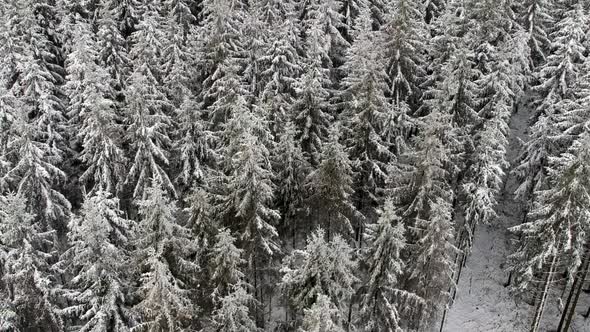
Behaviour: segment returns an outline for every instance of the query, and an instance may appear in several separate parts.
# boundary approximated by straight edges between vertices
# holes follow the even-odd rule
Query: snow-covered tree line
[[[469,254],[477,225],[494,222],[496,199],[505,178],[508,121],[525,91],[534,91],[536,113],[516,171],[523,182],[517,194],[531,206],[530,218],[519,228],[521,247],[513,260],[516,283],[526,289],[530,280],[564,269],[587,269],[585,187],[588,85],[586,8],[570,1],[522,0],[9,0],[0,3],[0,300],[0,331],[247,331],[281,329],[288,331],[423,331],[432,327],[451,304],[461,269]]]

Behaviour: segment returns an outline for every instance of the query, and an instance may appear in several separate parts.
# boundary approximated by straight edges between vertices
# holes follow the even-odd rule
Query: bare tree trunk
[[[590,255],[588,244],[586,244],[585,256],[582,265],[579,267],[575,277],[574,282],[571,288],[569,296],[558,327],[558,331],[568,331],[570,326],[581,291],[587,274],[590,261]]]
[[[541,294],[541,298],[537,306],[531,327],[531,332],[537,332],[538,330],[541,319],[544,309],[548,293],[550,283],[552,282],[555,266],[557,262],[557,255],[558,251],[553,256],[550,264],[549,269],[544,281],[543,290]]]

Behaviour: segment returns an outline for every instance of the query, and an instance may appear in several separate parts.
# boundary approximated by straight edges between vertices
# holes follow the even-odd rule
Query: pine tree
[[[321,294],[319,294],[316,301],[309,309],[304,309],[304,315],[302,327],[297,331],[302,332],[343,332],[345,331],[340,322],[342,321],[341,314],[336,306],[330,300],[328,296]]]
[[[354,166],[355,176],[354,188],[356,205],[362,210],[374,206],[379,200],[379,192],[383,187],[387,174],[387,165],[394,157],[390,151],[390,147],[384,134],[384,124],[388,119],[389,108],[385,93],[387,86],[382,55],[377,48],[377,35],[372,30],[371,14],[368,7],[362,7],[356,26],[356,37],[348,52],[347,57],[342,69],[347,75],[343,80],[341,84],[343,88],[342,97],[344,101],[344,111],[341,117],[345,120],[343,130],[348,134],[345,143],[350,158]]]
[[[367,229],[369,245],[364,253],[368,269],[368,276],[361,291],[359,309],[360,313],[359,320],[356,324],[362,331],[401,331],[402,324],[400,311],[398,307],[402,300],[412,300],[416,303],[420,304],[417,297],[400,289],[399,279],[404,273],[404,263],[400,256],[406,245],[405,228],[401,218],[396,213],[396,208],[391,200],[386,200],[384,209],[376,224],[369,225]]]
[[[127,131],[127,138],[134,153],[126,182],[133,185],[133,197],[139,199],[143,198],[150,179],[154,178],[170,192],[175,194],[174,187],[168,175],[166,168],[169,164],[167,149],[171,144],[170,133],[172,123],[167,110],[171,106],[162,89],[159,65],[155,60],[162,54],[162,39],[161,18],[156,8],[148,3],[135,32],[130,36],[133,43],[130,53],[134,65],[133,72],[127,81],[126,100],[126,116],[130,121]]]
[[[589,138],[587,130],[571,147],[568,151],[557,158],[552,158],[548,174],[552,180],[548,189],[538,192],[534,207],[530,215],[530,221],[512,228],[514,232],[521,234],[521,244],[516,253],[511,256],[511,270],[516,274],[516,286],[521,290],[530,288],[534,275],[538,273],[545,274],[540,297],[533,322],[533,330],[537,330],[543,312],[548,291],[553,279],[558,261],[564,264],[567,270],[575,271],[582,263],[587,240],[584,235],[588,227],[588,198],[587,193],[590,187],[586,177],[590,171],[590,152],[588,148]]]
[[[292,218],[297,214],[298,210],[302,208],[305,197],[305,178],[309,171],[309,165],[305,159],[302,150],[295,137],[296,131],[292,122],[287,122],[273,151],[271,158],[274,173],[276,174],[274,180],[277,190],[275,198],[283,219],[285,232],[290,225],[292,239],[295,241],[296,231],[296,224],[287,225],[287,223],[293,222]]]
[[[254,300],[253,296],[247,291],[246,286],[242,281],[236,285],[234,285],[231,292],[221,299],[221,307],[213,313],[213,324],[215,331],[224,332],[244,332],[259,331],[255,323],[250,316],[250,312],[249,308]]]
[[[272,271],[272,259],[281,251],[276,239],[278,235],[274,225],[281,219],[279,212],[272,207],[275,189],[272,181],[273,175],[268,150],[264,143],[264,138],[269,136],[267,125],[253,113],[246,110],[235,110],[233,117],[227,124],[224,136],[229,138],[227,145],[223,147],[223,153],[227,159],[227,166],[226,175],[221,177],[222,186],[219,205],[217,206],[221,218],[225,224],[239,238],[239,247],[245,250],[245,259],[247,263],[247,276],[256,294],[255,299],[263,305],[262,295],[263,279],[269,276]],[[262,318],[257,310],[255,313],[257,320]]]
[[[337,309],[342,320],[347,309],[347,304],[353,293],[353,285],[357,280],[354,271],[356,264],[352,259],[352,248],[337,234],[329,243],[325,239],[325,233],[321,228],[310,235],[305,250],[295,250],[284,260],[282,269],[283,277],[280,286],[287,295],[292,305],[299,311],[313,306],[323,294]]]
[[[322,148],[321,162],[316,170],[310,173],[307,179],[307,185],[310,189],[311,193],[307,200],[313,211],[318,211],[313,216],[326,230],[328,240],[331,239],[334,233],[339,234],[346,238],[350,237],[353,232],[353,222],[357,223],[357,231],[364,220],[364,219],[352,204],[351,195],[353,191],[352,186],[354,176],[350,160],[339,140],[338,126],[334,126],[331,131],[330,136],[330,141]]]
[[[240,74],[244,66],[243,59],[245,55],[245,50],[242,27],[246,15],[244,4],[237,0],[226,1],[214,0],[205,0],[203,4],[202,14],[205,18],[199,30],[199,37],[202,41],[198,50],[199,56],[198,69],[201,74],[199,94],[197,98],[201,109],[205,110],[213,128],[217,128],[231,117],[231,109],[235,107],[237,96],[245,94],[245,89]]]
[[[321,63],[326,69],[330,70],[342,63],[345,52],[349,45],[345,38],[342,34],[341,30],[346,28],[343,15],[340,12],[342,4],[339,0],[328,0],[322,1],[316,0],[312,0],[304,4],[302,23],[304,33],[305,53],[307,58],[315,62]]]
[[[211,280],[213,287],[213,295],[214,301],[218,301],[231,293],[234,286],[237,286],[244,277],[244,273],[241,272],[241,268],[246,262],[242,257],[243,253],[243,249],[239,249],[233,244],[236,240],[227,229],[222,229],[215,237],[215,243],[211,252]]]
[[[29,208],[25,198],[19,194],[10,194],[0,197],[0,276],[2,281],[3,291],[7,296],[8,307],[14,308],[8,315],[16,318],[14,324],[18,330],[26,331],[35,330],[58,332],[63,330],[63,323],[56,305],[54,288],[56,284],[50,272],[50,262],[55,253],[44,249],[52,246],[53,232],[44,232],[39,228],[40,224],[34,222],[35,216],[28,212]]]
[[[129,74],[130,68],[130,60],[124,35],[127,31],[121,31],[119,23],[125,24],[125,20],[119,21],[119,14],[120,6],[125,2],[116,2],[109,0],[101,0],[97,7],[97,17],[96,22],[97,30],[97,44],[100,60],[98,63],[108,70],[113,80],[114,87],[117,89],[124,89],[126,84],[126,80]]]
[[[81,182],[89,185],[90,193],[103,190],[113,193],[119,192],[124,179],[125,156],[120,146],[123,133],[121,127],[118,123],[120,120],[115,108],[115,94],[109,73],[98,65],[99,56],[96,51],[97,45],[92,35],[91,27],[87,23],[79,22],[75,27],[73,49],[66,59],[66,69],[68,73],[65,89],[70,97],[70,102],[68,115],[72,120],[72,125],[79,128],[78,136],[81,138],[82,150],[80,158],[87,167],[81,177]]]
[[[526,0],[524,6],[526,11],[523,14],[524,26],[528,32],[529,46],[532,52],[531,57],[531,64],[536,65],[544,62],[549,49],[550,42],[549,35],[549,29],[554,20],[552,14],[551,1],[543,0]]]
[[[539,67],[534,74],[539,83],[532,89],[540,96],[533,101],[536,108],[534,117],[535,123],[531,128],[531,137],[524,146],[518,160],[519,164],[515,171],[521,182],[516,194],[521,198],[532,199],[535,191],[543,188],[546,183],[546,175],[545,168],[548,164],[549,157],[558,155],[564,150],[559,146],[566,146],[566,142],[558,142],[555,138],[558,134],[558,125],[559,119],[571,105],[571,100],[577,98],[574,94],[585,60],[583,53],[585,49],[583,44],[585,20],[580,16],[583,9],[579,6],[574,6],[566,11],[563,18],[557,22],[555,31],[550,34],[551,44],[551,52],[547,57],[546,63]]]
[[[303,59],[300,54],[302,50],[298,21],[293,16],[293,9],[285,8],[286,13],[277,13],[272,15],[274,24],[267,27],[275,31],[269,35],[268,45],[260,59],[261,68],[261,83],[263,87],[258,102],[272,125],[273,133],[278,133],[287,121],[293,121],[292,106],[296,95],[295,91],[297,80],[303,69]],[[281,16],[286,21],[274,22]]]
[[[81,331],[112,331],[121,332],[130,331],[133,315],[127,305],[130,296],[126,268],[130,262],[128,249],[131,231],[131,222],[121,217],[122,212],[118,208],[119,202],[117,198],[112,198],[110,194],[104,191],[98,191],[95,195],[87,199],[84,203],[79,217],[72,219],[69,225],[71,246],[62,256],[60,265],[74,276],[67,287],[64,296],[75,303],[64,309],[65,313],[72,316],[74,320],[80,320],[81,324],[75,327]]]
[[[13,188],[17,188],[17,193],[26,198],[29,209],[34,212],[44,228],[61,229],[63,220],[67,220],[72,205],[59,191],[55,189],[57,184],[65,182],[66,174],[53,164],[54,158],[52,146],[47,143],[34,140],[36,131],[34,125],[26,122],[22,115],[16,118],[15,131],[19,133],[8,142],[7,151],[15,162],[5,176],[6,181],[11,184]]]
[[[430,220],[418,220],[417,225],[420,233],[412,261],[408,266],[410,273],[410,282],[415,293],[425,301],[425,307],[420,326],[427,326],[442,311],[450,307],[451,293],[454,286],[455,258],[459,251],[454,245],[454,230],[452,218],[452,204],[442,197],[433,201],[430,207],[431,216]]]
[[[327,140],[329,124],[333,119],[328,110],[328,101],[330,94],[327,89],[330,83],[326,70],[317,63],[313,63],[307,65],[304,69],[304,73],[295,84],[296,98],[293,106],[294,122],[298,131],[298,138],[308,161],[315,167],[319,162],[322,145]]]
[[[138,202],[139,208],[140,220],[136,237],[136,258],[139,264],[138,269],[141,274],[140,283],[137,295],[140,301],[135,307],[143,316],[142,324],[137,325],[139,329],[150,331],[187,331],[190,323],[198,309],[191,300],[191,286],[193,282],[192,278],[198,268],[190,257],[197,251],[190,230],[179,224],[177,220],[177,209],[174,202],[167,195],[161,184],[153,179],[151,187],[146,190],[146,199]]]
[[[396,0],[392,2],[392,11],[386,18],[386,23],[382,28],[383,47],[386,51],[387,73],[390,81],[389,96],[398,112],[404,111],[404,107],[409,107],[410,111],[415,111],[421,95],[420,85],[423,81],[425,76],[426,61],[424,57],[427,47],[425,43],[427,30],[424,21],[424,9],[420,1]]]

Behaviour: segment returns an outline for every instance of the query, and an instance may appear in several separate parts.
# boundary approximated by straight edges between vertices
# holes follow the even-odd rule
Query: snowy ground
[[[447,332],[459,332],[466,331],[475,332],[496,331],[517,332],[529,330],[534,308],[526,303],[516,300],[504,285],[509,275],[504,270],[505,258],[514,251],[510,242],[511,237],[506,228],[519,224],[523,217],[523,208],[521,203],[514,200],[513,193],[517,185],[514,176],[507,172],[506,185],[499,199],[497,212],[499,217],[493,225],[480,225],[476,231],[473,249],[460,278],[456,300],[449,312],[443,330]],[[520,146],[519,140],[526,140],[527,119],[531,116],[525,107],[521,107],[521,111],[513,116],[510,123],[509,146],[506,157],[510,163],[517,157]],[[558,302],[562,291],[557,290],[549,299],[541,326],[541,331],[555,331],[560,315]],[[590,319],[584,320],[581,314],[587,310],[590,302],[588,294],[582,294],[577,309],[577,314],[571,331],[590,331]]]
[[[462,272],[458,287],[458,291],[455,302],[448,315],[443,331],[453,332],[462,331],[527,331],[529,316],[529,306],[525,303],[516,302],[504,284],[507,280],[508,275],[503,268],[507,256],[511,251],[509,240],[510,236],[506,228],[518,224],[522,220],[523,212],[521,204],[513,199],[513,193],[516,186],[516,179],[508,172],[505,188],[498,202],[498,219],[492,225],[480,225],[476,231],[473,249]],[[517,157],[520,146],[519,140],[526,140],[527,120],[529,116],[525,109],[514,115],[511,120],[509,138],[509,148],[507,152],[507,158],[510,163]]]

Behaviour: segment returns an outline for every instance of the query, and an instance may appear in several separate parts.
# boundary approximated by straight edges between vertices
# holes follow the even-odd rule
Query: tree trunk
[[[549,270],[545,278],[543,289],[541,294],[541,298],[537,306],[534,317],[531,327],[531,332],[537,332],[538,330],[548,293],[549,286],[552,281],[552,279],[556,263],[557,263],[557,256],[558,250],[553,256],[549,268]]]
[[[585,256],[582,265],[579,267],[575,277],[574,282],[571,288],[567,303],[562,315],[558,328],[558,331],[568,331],[570,326],[581,291],[586,277],[590,261],[590,254],[588,244],[586,244],[586,249],[584,255]]]

